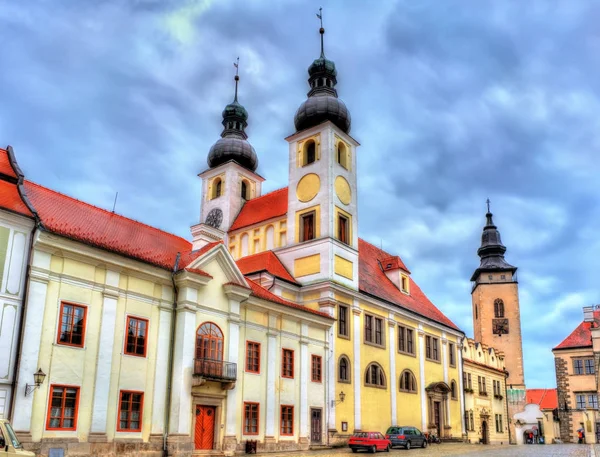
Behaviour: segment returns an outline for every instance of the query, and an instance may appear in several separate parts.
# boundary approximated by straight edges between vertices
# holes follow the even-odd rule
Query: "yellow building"
[[[344,103],[337,98],[335,65],[322,54],[309,68],[310,91],[295,115],[295,133],[288,137],[289,187],[263,195],[257,155],[246,136],[248,112],[237,100],[237,75],[235,98],[223,111],[223,133],[208,153],[208,169],[199,174],[203,181],[200,223],[191,228],[191,242],[24,180],[22,196],[35,210],[32,259],[26,281],[28,290],[16,385],[18,393],[11,413],[14,427],[28,447],[46,455],[50,447],[63,448],[65,455],[98,454],[132,455],[143,450],[180,455],[211,450],[232,455],[255,445],[261,450],[293,450],[342,442],[356,430],[386,431],[390,425],[410,425],[446,438],[463,437],[463,332],[424,295],[401,258],[358,238],[357,167],[358,142],[350,136],[350,115]],[[24,390],[40,368],[47,377],[35,388]]]
[[[509,442],[506,390],[506,378],[508,373],[505,369],[505,358],[503,353],[469,338],[463,346],[463,383],[465,395],[465,418],[468,440],[473,443],[492,444],[505,444]]]

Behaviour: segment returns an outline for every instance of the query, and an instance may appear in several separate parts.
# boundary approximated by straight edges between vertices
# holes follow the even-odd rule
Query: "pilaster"
[[[361,382],[362,378],[361,373],[360,341],[361,337],[360,321],[361,311],[361,309],[356,306],[352,308],[353,320],[353,334],[354,358],[353,362],[354,372],[354,377],[353,381],[354,385],[354,426],[355,430],[360,430],[362,426],[361,421]]]
[[[152,433],[157,434],[163,433],[164,429],[166,400],[166,396],[168,376],[168,362],[173,310],[160,307],[159,312],[159,329],[157,347],[157,355],[155,369],[155,378],[154,393],[152,413]],[[173,290],[163,286],[163,301],[168,297],[164,296]],[[168,299],[172,300],[172,294]]]
[[[308,324],[301,324],[300,357],[300,397],[299,401],[300,409],[300,421],[299,440],[308,440],[309,436],[309,422],[308,399],[309,365],[308,340],[304,339],[308,336]]]
[[[266,415],[265,439],[274,438],[275,434],[276,402],[277,404],[276,393],[276,380],[279,366],[276,362],[279,358],[277,352],[277,338],[278,334],[276,329],[277,321],[276,316],[269,314],[269,329],[267,335],[268,339],[267,350],[267,358],[268,362],[266,368],[267,374]]]
[[[389,345],[390,367],[390,391],[391,413],[391,423],[395,424],[399,423],[397,415],[397,393],[398,377],[396,371],[396,332],[395,334],[396,324],[393,314],[391,314],[388,320],[389,332]]]
[[[422,430],[428,430],[428,420],[427,415],[428,409],[428,401],[427,394],[425,390],[425,345],[424,340],[425,334],[422,328],[422,324],[419,324],[418,332],[419,346],[419,381],[421,400],[421,418],[422,422],[421,427]]]

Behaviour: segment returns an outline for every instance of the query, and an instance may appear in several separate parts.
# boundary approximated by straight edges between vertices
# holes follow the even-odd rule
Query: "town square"
[[[487,6],[473,0],[282,2],[223,0],[108,0],[101,2],[42,1],[0,4],[0,37],[4,65],[0,77],[0,345],[0,456],[95,457],[229,456],[252,454],[324,457],[365,453],[440,456],[600,456],[600,300],[597,283],[599,241],[597,191],[600,100],[597,82],[597,10],[591,3],[492,1]]]

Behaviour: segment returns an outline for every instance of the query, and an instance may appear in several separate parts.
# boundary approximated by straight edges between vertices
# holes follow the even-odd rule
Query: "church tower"
[[[481,245],[477,252],[481,260],[480,264],[471,277],[472,285],[472,298],[474,333],[475,340],[506,353],[505,365],[509,374],[506,382],[510,389],[519,397],[520,391],[525,389],[518,283],[516,274],[517,268],[507,263],[504,257],[506,247],[502,244],[499,231],[494,224],[488,201],[488,211],[486,215],[486,224],[483,229]]]
[[[238,62],[234,63],[236,69],[235,82],[235,93],[233,102],[227,105],[222,113],[222,119],[223,130],[220,138],[211,148],[208,155],[208,169],[198,175],[202,180],[202,190],[200,223],[191,228],[193,239],[193,249],[198,249],[208,243],[220,240],[224,240],[229,229],[245,202],[261,195],[261,185],[264,180],[261,176],[255,173],[258,164],[258,160],[255,150],[247,140],[246,128],[248,124],[248,112],[238,101],[238,89],[239,77],[238,73],[239,57]]]
[[[321,54],[308,68],[308,81],[310,88],[307,98],[298,109],[294,119],[296,132],[286,139],[289,144],[289,172],[287,248],[279,256],[298,281],[305,284],[326,281],[335,281],[354,289],[358,289],[358,228],[356,154],[358,143],[349,135],[351,124],[350,112],[336,94],[337,72],[334,62],[325,57],[323,38],[325,32],[321,22]]]

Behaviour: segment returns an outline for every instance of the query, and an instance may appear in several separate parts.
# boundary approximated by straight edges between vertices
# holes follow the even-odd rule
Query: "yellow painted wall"
[[[334,269],[335,273],[341,276],[351,279],[353,278],[353,262],[336,255],[334,257]]]
[[[271,226],[273,230],[273,245],[272,249],[284,246],[286,245],[287,219],[283,218],[265,224],[242,229],[239,231],[229,234],[229,242],[228,244],[229,250],[234,259],[238,259],[242,257],[242,249],[241,238],[245,235],[249,236],[248,255],[250,255],[265,251],[269,249],[267,241],[267,234]]]
[[[320,254],[314,254],[306,257],[298,258],[294,260],[294,277],[301,277],[320,272]]]

